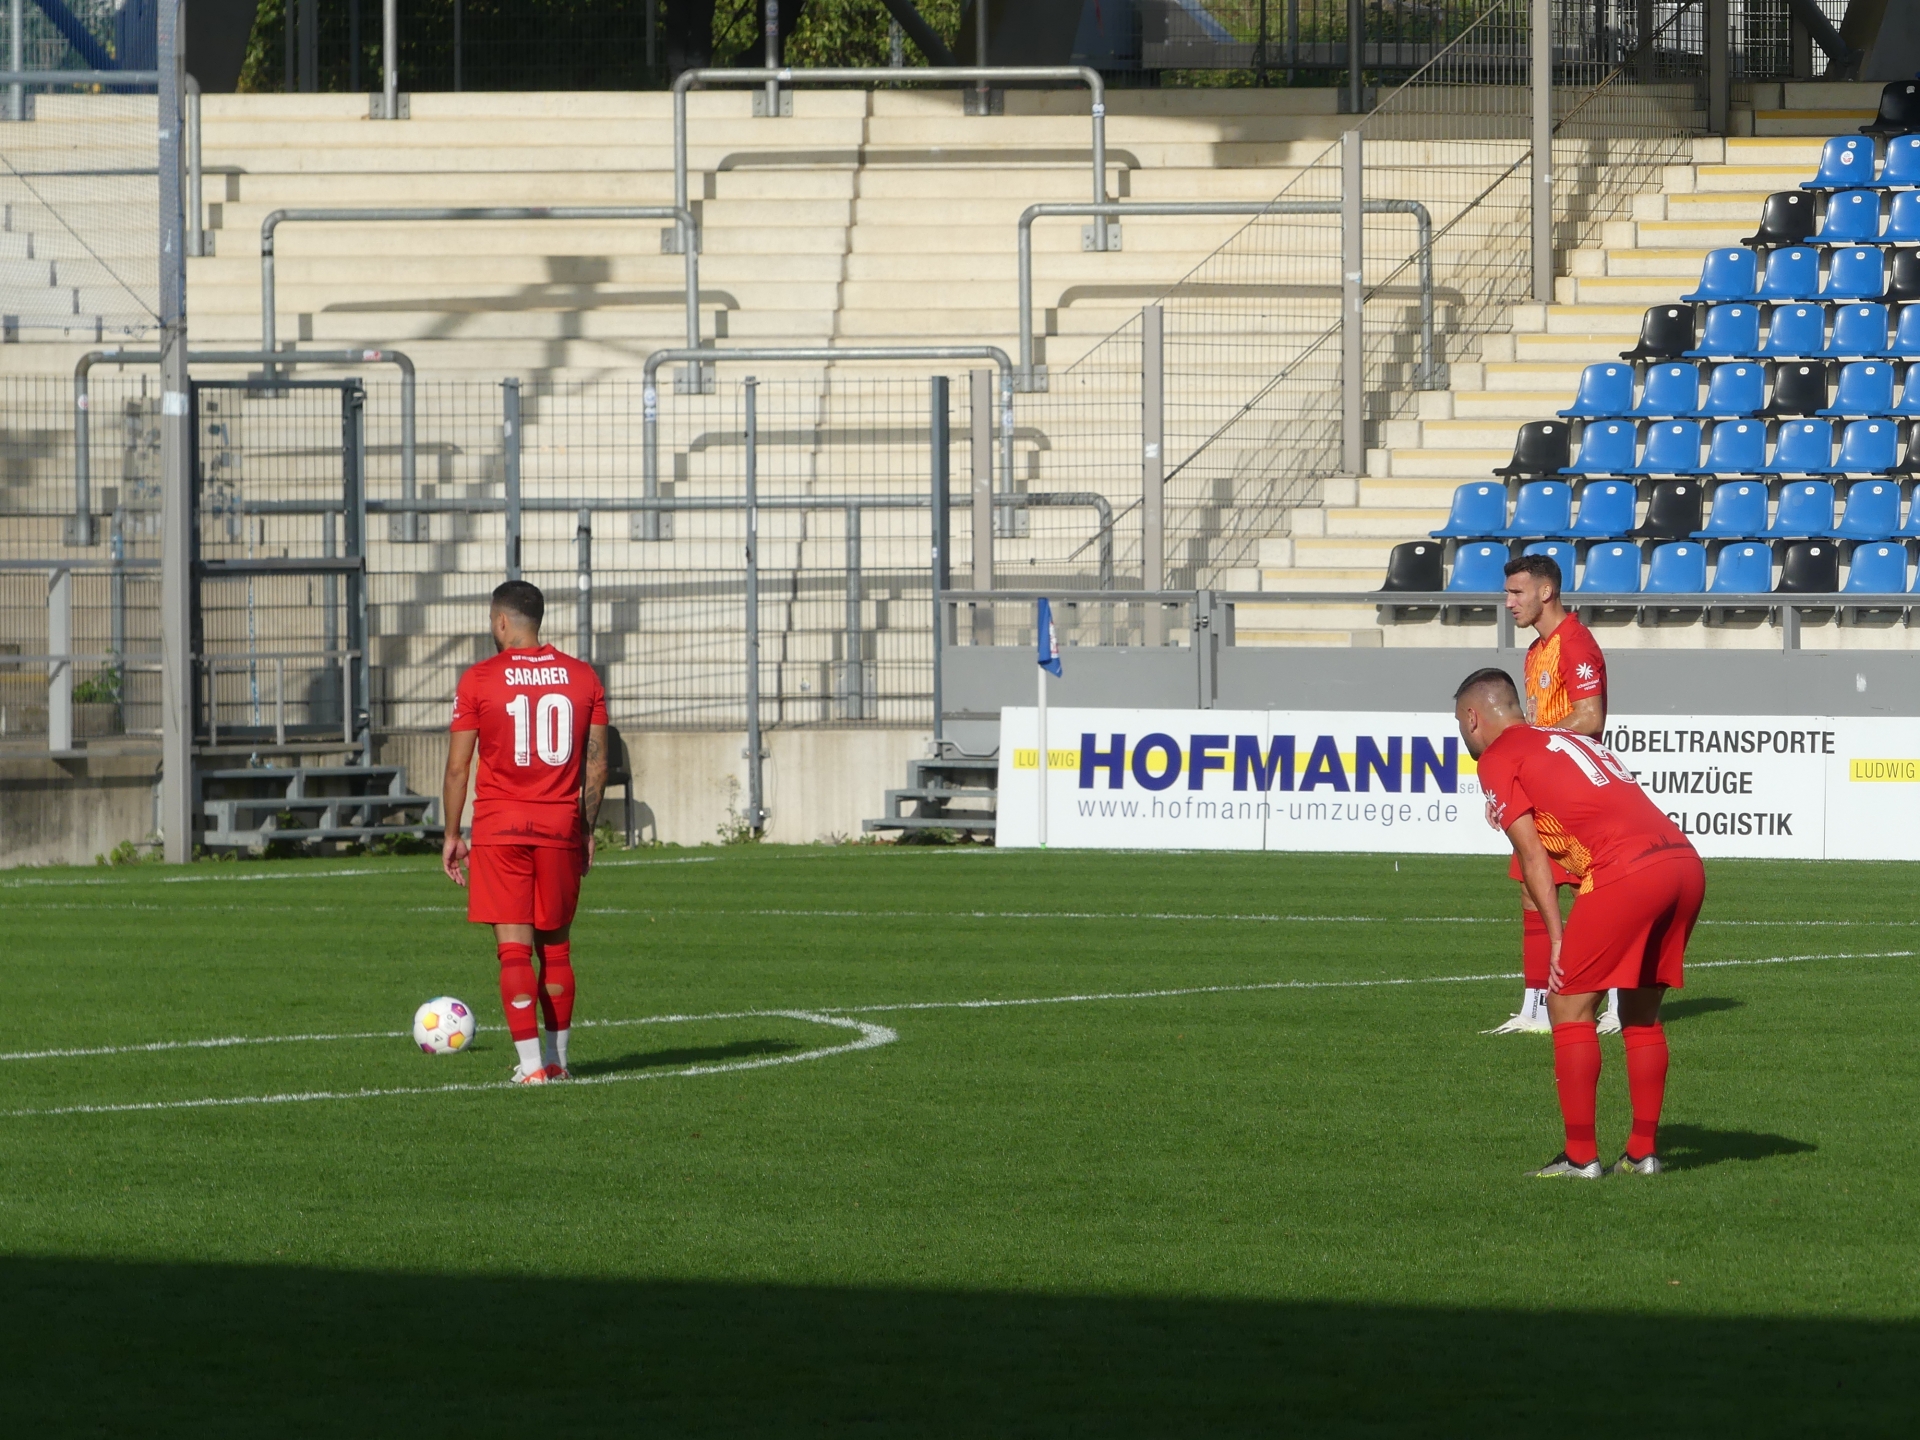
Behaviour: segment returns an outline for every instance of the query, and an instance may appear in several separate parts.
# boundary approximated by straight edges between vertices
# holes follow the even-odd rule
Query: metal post
[[[1655,27],[1654,0],[1635,0],[1636,78],[1643,85],[1652,83],[1654,76],[1654,52],[1653,37]]]
[[[456,93],[463,91],[463,9],[462,0],[453,0],[453,88]]]
[[[74,749],[73,722],[74,671],[70,656],[74,650],[72,614],[73,584],[71,571],[63,568],[52,571],[49,577],[47,634],[48,668],[48,748],[56,753]]]
[[[1728,0],[1705,0],[1705,12],[1703,41],[1707,72],[1707,129],[1710,134],[1727,135],[1730,131],[1731,107],[1730,36]]]
[[[1364,269],[1362,133],[1357,127],[1343,132],[1341,155],[1342,178],[1341,239],[1342,246],[1341,331],[1342,462],[1344,472],[1355,477],[1365,473],[1364,401]]]
[[[1788,68],[1791,78],[1797,81],[1805,81],[1813,78],[1813,46],[1811,32],[1802,18],[1790,10],[1788,17]]]
[[[1365,16],[1365,0],[1347,0],[1347,58],[1348,79],[1347,90],[1348,112],[1357,116],[1362,113],[1364,104]]]
[[[946,629],[943,594],[949,586],[951,524],[949,378],[941,374],[930,379],[929,454],[932,570],[931,581],[932,611],[932,686],[933,734],[937,757],[943,743],[943,656]]]
[[[285,656],[275,655],[274,660],[275,686],[275,743],[279,746],[286,746],[285,695]]]
[[[351,93],[360,93],[362,48],[360,5],[359,0],[349,0],[348,12],[349,24],[349,83],[348,88]],[[456,7],[456,34],[458,21]]]
[[[1191,644],[1195,660],[1198,709],[1213,709],[1216,690],[1216,676],[1218,613],[1215,594],[1210,590],[1198,590],[1194,596]]]
[[[749,789],[747,823],[757,839],[764,831],[762,744],[760,717],[759,671],[760,656],[757,536],[758,508],[757,481],[757,379],[748,376],[744,382],[745,430],[745,603],[747,754],[749,765]]]
[[[989,20],[987,0],[975,0],[975,53],[974,62],[977,67],[989,66]],[[989,81],[982,79],[976,82],[976,102],[978,115],[985,117],[991,114],[991,89]]]
[[[864,718],[864,654],[862,617],[863,595],[862,591],[861,512],[858,504],[849,504],[844,509],[846,583],[844,641],[844,663],[845,719]]]
[[[979,592],[994,588],[993,567],[994,526],[992,443],[992,370],[970,371],[970,422],[972,550],[972,588]],[[974,614],[973,644],[990,646],[993,636],[992,610],[988,607],[977,607]]]
[[[188,373],[184,217],[181,189],[182,54],[184,37],[181,0],[161,0],[157,15],[158,115],[158,179],[160,200],[161,408],[162,532],[161,536],[162,768],[160,823],[167,863],[188,863],[193,856],[192,701],[195,685],[191,630],[192,497],[190,468],[191,423]]]
[[[658,63],[657,56],[658,14],[661,0],[644,0],[646,13],[644,25],[646,65],[650,73],[656,69]],[[631,813],[631,799],[629,799],[629,813]]]
[[[9,67],[17,72],[24,70],[24,0],[10,0],[9,13]],[[19,83],[9,85],[8,116],[11,121],[20,122],[25,121],[25,87]]]
[[[888,36],[889,68],[903,68],[905,64],[905,33],[897,19],[890,18]]]
[[[764,0],[764,28],[765,68],[774,73],[779,65],[779,0]],[[777,75],[770,73],[765,83],[764,98],[764,110],[767,118],[780,118],[780,93]]]
[[[510,377],[502,381],[503,399],[503,428],[502,432],[506,507],[505,516],[505,566],[508,580],[519,580],[521,576],[521,383],[518,377]]]
[[[298,30],[296,6],[289,0],[283,5],[285,21],[284,67],[283,92],[291,94],[297,90],[296,71],[296,57]]]
[[[1780,613],[1780,623],[1783,651],[1789,652],[1801,649],[1801,613],[1792,603],[1782,605]]]
[[[322,598],[323,602],[322,633],[323,646],[328,654],[337,658],[342,648],[340,618],[339,577],[331,571],[322,577]],[[331,510],[322,517],[324,555],[329,558],[336,557],[337,541],[337,518]],[[345,726],[350,734],[351,717],[348,699],[350,688],[343,668],[340,694]]]
[[[383,0],[383,119],[398,120],[398,35],[397,0]]]
[[[1142,309],[1142,563],[1141,588],[1150,592],[1161,589],[1165,580],[1164,491],[1166,466],[1164,447],[1164,310],[1156,304]],[[1150,610],[1149,630],[1157,630],[1158,608]],[[1162,644],[1161,639],[1150,635],[1148,644]]]
[[[1036,711],[1037,751],[1036,777],[1037,781],[1037,841],[1040,848],[1045,848],[1048,840],[1047,810],[1048,806],[1049,741],[1048,726],[1048,686],[1049,672],[1045,666],[1036,664],[1037,684]],[[1046,634],[1036,634],[1037,648],[1044,654],[1049,648]]]
[[[655,372],[647,372],[643,383],[643,499],[653,502],[659,498],[658,393]],[[639,517],[637,538],[647,541],[659,541],[665,533],[665,523],[659,510],[647,509]],[[700,374],[697,363],[693,373]]]
[[[576,522],[576,617],[575,656],[589,666],[593,666],[593,603],[591,510],[583,507],[578,510]]]
[[[1552,0],[1531,0],[1530,33],[1531,141],[1531,172],[1532,300],[1551,304],[1554,298],[1554,256],[1553,233],[1554,203],[1552,164]]]
[[[186,255],[198,258],[207,254],[203,226],[204,201],[201,110],[201,91],[198,82],[190,74],[184,80],[186,92],[187,158],[188,173],[186,202],[187,218]]]
[[[109,648],[120,668],[119,690],[124,700],[125,672],[120,657],[124,656],[126,645],[125,522],[125,506],[116,506],[111,521],[109,542],[112,567],[109,584]]]
[[[314,93],[318,90],[317,67],[318,30],[317,11],[317,0],[297,0],[299,12],[299,88],[302,93]]]
[[[368,547],[365,471],[364,391],[356,385],[345,392],[343,407],[343,448],[346,455],[342,537],[345,559],[360,562],[345,572],[346,648],[358,655],[354,671],[360,703],[366,707],[366,723],[361,732],[362,765],[373,764],[371,661],[366,559]],[[348,694],[346,708],[349,744],[358,718],[352,694]]]

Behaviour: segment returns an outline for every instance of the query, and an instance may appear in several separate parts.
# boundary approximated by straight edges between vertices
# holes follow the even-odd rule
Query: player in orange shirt
[[[538,639],[545,601],[537,586],[511,580],[492,592],[491,632],[498,654],[465,672],[457,689],[443,789],[443,869],[452,881],[469,889],[468,919],[494,926],[504,1015],[518,1054],[515,1083],[538,1084],[567,1079],[568,1046],[575,990],[569,935],[582,877],[594,861],[594,828],[607,779],[607,707],[601,682],[589,664],[558,652]],[[481,763],[475,789],[471,847],[461,836],[459,826],[476,749]],[[537,984],[532,964],[537,950],[541,969]],[[538,1020],[547,1024],[544,1046]]]
[[[1691,844],[1610,751],[1581,734],[1528,725],[1512,679],[1499,669],[1483,669],[1467,677],[1456,694],[1456,717],[1494,821],[1506,833],[1549,935],[1548,1010],[1554,1039],[1555,1073],[1566,1138],[1564,1151],[1533,1175],[1600,1179],[1595,1120],[1601,1057],[1595,1020],[1602,991],[1617,988],[1632,1114],[1631,1134],[1612,1174],[1659,1174],[1656,1141],[1670,1056],[1658,1013],[1665,990],[1683,985],[1684,952],[1704,896],[1705,872]],[[1552,869],[1556,863],[1577,882],[1577,900],[1563,928]]]
[[[1569,730],[1597,740],[1603,736],[1607,712],[1607,680],[1604,656],[1589,629],[1561,603],[1562,574],[1551,556],[1535,555],[1512,560],[1505,568],[1505,604],[1518,627],[1535,629],[1537,637],[1526,653],[1522,702],[1527,720],[1532,724]],[[1519,1012],[1488,1034],[1546,1033],[1550,1028],[1545,1009],[1547,974],[1545,923],[1523,886],[1523,1001]],[[1611,1004],[1600,1020],[1600,1033],[1615,1033],[1621,1028],[1616,1004]],[[1572,885],[1574,879],[1556,867],[1555,886]],[[1516,860],[1508,872],[1517,883],[1523,879]]]

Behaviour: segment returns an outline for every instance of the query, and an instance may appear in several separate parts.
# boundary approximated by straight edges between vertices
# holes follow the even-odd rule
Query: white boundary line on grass
[[[160,876],[91,877],[82,879],[22,879],[0,882],[0,890],[42,887],[120,886],[140,883],[177,884],[221,882],[235,883],[375,876],[399,877],[439,876],[439,869],[377,867],[306,871],[284,871],[253,874],[239,873],[214,873]],[[656,860],[597,860],[595,868],[627,868],[635,866],[714,863],[718,856],[664,858]]]
[[[897,1030],[852,1018],[856,1015],[915,1011],[991,1009],[1238,993],[1404,987],[1432,984],[1459,984],[1520,978],[1511,972],[1344,981],[1282,981],[1122,992],[1097,992],[1059,996],[822,1007],[810,1010],[763,1009],[698,1015],[672,1014],[631,1019],[581,1022],[579,1028],[627,1026],[780,1017],[860,1031],[860,1040],[789,1055],[672,1070],[585,1077],[571,1084],[607,1084],[755,1070],[881,1047],[899,1040]],[[281,1093],[266,1095],[31,1108],[0,1112],[0,1118],[14,1118],[215,1108],[514,1089],[511,1081]],[[406,1032],[363,1032],[354,1034],[219,1039],[65,1051],[19,1052],[0,1059],[30,1059],[307,1040],[393,1038]],[[1822,960],[1912,958],[1920,951],[1902,951],[1788,955],[1748,959],[1696,962],[1695,969],[1767,966]]]

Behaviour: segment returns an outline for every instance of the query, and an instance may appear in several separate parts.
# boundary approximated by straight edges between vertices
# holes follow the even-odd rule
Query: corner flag
[[[1037,601],[1037,663],[1056,677],[1061,675],[1063,670],[1057,638],[1049,600],[1042,598]]]

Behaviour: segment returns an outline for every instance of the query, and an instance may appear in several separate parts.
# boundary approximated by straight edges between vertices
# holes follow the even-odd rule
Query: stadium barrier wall
[[[1045,796],[1048,844],[1054,848],[1319,851],[1505,855],[1508,842],[1486,822],[1476,766],[1460,740],[1451,709],[1419,711],[1055,709],[1049,705]],[[1911,785],[1920,784],[1920,720],[1909,717],[1636,714],[1610,717],[1604,739],[1617,755],[1615,776],[1595,766],[1596,785],[1634,778],[1705,857],[1920,859],[1920,828],[1911,824]],[[1002,716],[996,845],[1013,848],[1037,846],[1041,777],[1037,709],[1007,706]]]
[[[0,867],[58,864],[91,864],[96,856],[113,851],[122,841],[143,841],[154,829],[159,755],[157,745],[120,754],[96,749],[68,756],[0,757]]]

